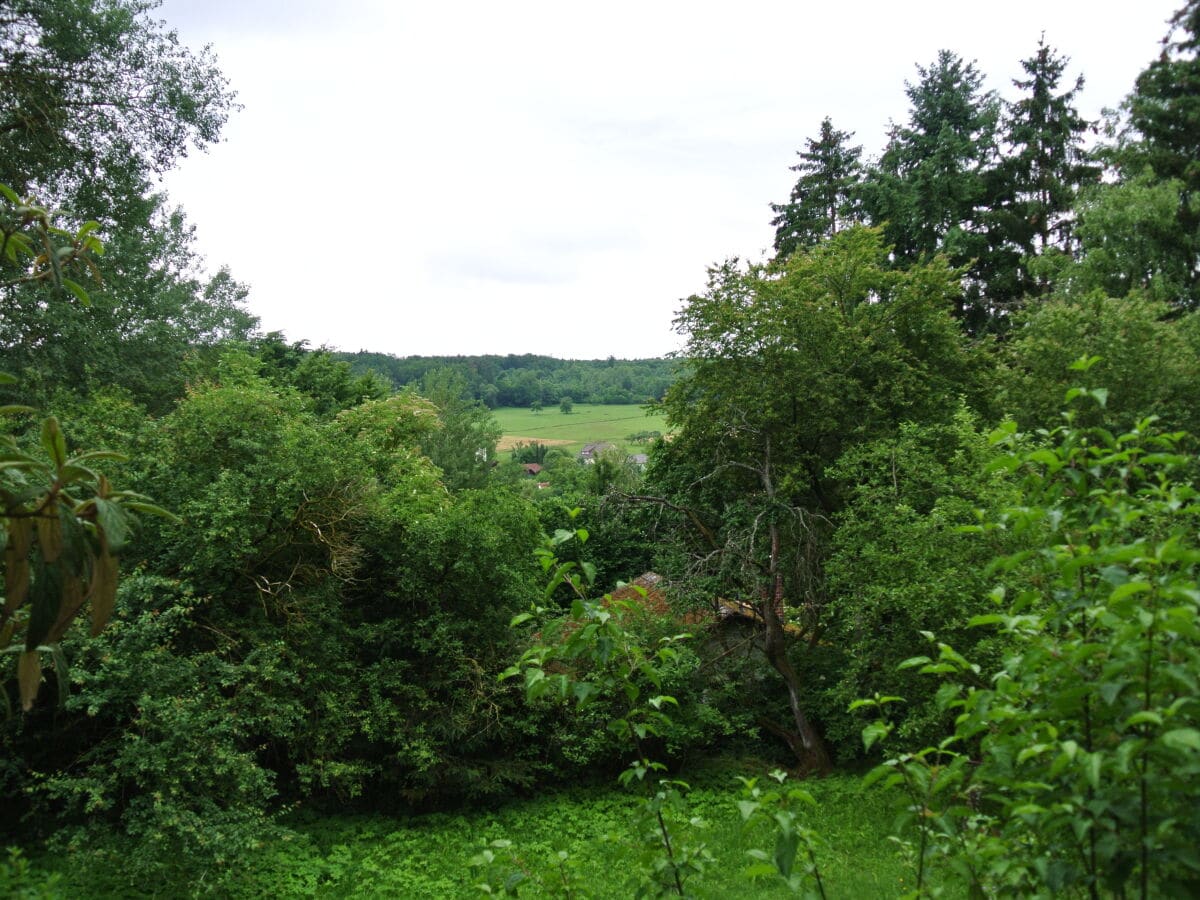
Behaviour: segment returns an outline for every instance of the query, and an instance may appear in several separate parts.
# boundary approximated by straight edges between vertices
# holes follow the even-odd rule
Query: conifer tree
[[[1068,90],[1060,90],[1069,59],[1056,53],[1042,38],[1034,55],[1020,62],[1026,77],[1012,80],[1021,93],[1020,99],[1005,105],[1003,128],[1008,154],[995,172],[995,192],[1000,199],[993,211],[995,232],[1015,256],[1028,257],[1054,247],[1067,253],[1071,250],[1074,222],[1071,213],[1080,187],[1098,182],[1100,168],[1090,161],[1083,145],[1083,136],[1093,126],[1079,115],[1075,101],[1085,82],[1079,75]],[[1031,293],[1044,293],[1047,285],[1036,285],[1022,266],[1014,265],[1007,292],[1014,297]]]
[[[860,221],[856,189],[861,180],[861,146],[848,146],[853,133],[835,129],[830,118],[826,117],[821,123],[819,138],[807,140],[807,149],[796,153],[802,160],[789,169],[800,174],[786,205],[771,204],[776,216],[770,223],[776,228],[774,246],[780,259],[798,250],[808,248],[835,234],[847,225]]]
[[[990,205],[988,173],[996,163],[1000,103],[994,92],[983,89],[983,76],[976,67],[950,51],[943,51],[929,68],[918,66],[919,82],[905,84],[911,106],[907,126],[893,126],[888,145],[863,189],[864,206],[870,221],[882,227],[899,263],[913,262],[943,252],[953,264],[970,266],[959,311],[970,327],[981,328],[987,319],[986,282],[993,266],[984,220]]]

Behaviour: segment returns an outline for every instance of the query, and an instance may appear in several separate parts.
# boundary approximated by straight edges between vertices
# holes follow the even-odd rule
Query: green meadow
[[[667,432],[665,418],[659,414],[648,414],[642,405],[575,404],[571,413],[563,414],[556,405],[549,405],[539,413],[527,408],[500,408],[493,411],[503,430],[503,436],[498,449],[509,449],[517,443],[535,441],[576,451],[589,442],[604,441],[623,446],[630,446],[626,438],[632,434],[645,431]]]

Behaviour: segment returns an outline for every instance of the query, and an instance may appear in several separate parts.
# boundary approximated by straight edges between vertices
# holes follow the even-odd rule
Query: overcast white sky
[[[1042,34],[1088,79],[1080,107],[1088,117],[1120,102],[1166,32],[1166,20],[1184,0],[1058,0],[859,2],[526,2],[355,0],[167,0],[157,11],[191,47],[211,43],[244,108],[232,117],[221,144],[187,159],[166,181],[171,198],[187,210],[210,268],[226,265],[251,288],[249,304],[266,329],[342,349],[411,354],[543,353],[565,358],[656,357],[680,346],[670,324],[681,299],[704,288],[706,266],[730,256],[757,257],[772,244],[769,203],[785,201],[796,176],[787,169],[825,115],[877,155],[888,120],[906,120],[905,84],[944,47],[978,63],[990,86],[1005,93]]]

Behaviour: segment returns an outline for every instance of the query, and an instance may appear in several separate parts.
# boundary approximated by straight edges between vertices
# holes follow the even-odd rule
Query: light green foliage
[[[559,530],[539,555],[549,580],[543,596],[549,600],[561,586],[574,593],[570,616],[545,618],[550,609],[538,605],[512,619],[514,625],[533,620],[541,621],[541,642],[525,651],[520,660],[502,674],[503,678],[522,676],[528,699],[553,698],[584,706],[596,699],[625,696],[607,728],[629,744],[635,758],[618,778],[625,787],[644,787],[645,797],[636,826],[640,880],[636,896],[685,896],[685,883],[713,860],[704,843],[694,835],[705,827],[702,820],[691,814],[684,798],[688,784],[661,776],[667,767],[649,756],[649,741],[661,737],[679,701],[663,691],[663,668],[679,656],[675,644],[690,637],[686,632],[661,639],[655,648],[645,648],[621,621],[636,608],[633,601],[597,602],[588,598],[588,589],[595,576],[591,564],[558,560],[554,548],[572,541],[586,542],[588,534],[584,529]]]
[[[291,831],[266,837],[263,848],[246,853],[234,878],[222,884],[219,893],[235,898],[313,896],[327,898],[461,898],[479,895],[478,884],[488,881],[495,897],[510,878],[525,876],[515,887],[520,897],[589,900],[627,900],[638,890],[629,828],[639,814],[642,799],[614,786],[574,788],[515,800],[495,808],[480,807],[415,816],[397,816],[300,813],[286,821]],[[886,837],[890,817],[881,797],[860,794],[854,777],[837,776],[814,783],[808,789],[821,805],[803,817],[819,816],[829,847],[821,855],[823,881],[830,897],[889,897],[901,892],[906,874]],[[773,846],[775,824],[760,816],[745,824],[736,806],[742,790],[725,776],[695,785],[688,798],[693,811],[712,823],[704,836],[717,861],[687,885],[690,895],[705,900],[796,896],[780,881],[746,879],[747,850]],[[115,856],[103,866],[63,871],[64,894],[106,900],[134,896],[120,872],[120,858]],[[493,862],[471,867],[469,860],[490,851]],[[164,893],[175,884],[159,883]]]
[[[1025,429],[1057,421],[1063,394],[1073,383],[1069,363],[1081,357],[1098,357],[1092,370],[1094,377],[1109,388],[1111,398],[1105,408],[1078,409],[1075,419],[1081,424],[1104,424],[1111,428],[1127,429],[1146,416],[1159,415],[1165,428],[1193,429],[1200,425],[1195,399],[1200,386],[1200,366],[1193,337],[1196,328],[1192,316],[1170,317],[1167,305],[1136,296],[1117,299],[1094,293],[1072,298],[1048,300],[1030,308],[1021,318],[1017,330],[1001,351],[1006,363],[1000,374],[1004,409]]]
[[[189,577],[200,591],[223,597],[230,604],[260,603],[271,615],[280,614],[294,601],[297,587],[331,576],[346,578],[353,573],[354,547],[347,536],[364,516],[366,478],[350,459],[314,449],[330,445],[336,426],[322,427],[306,411],[298,395],[277,391],[254,375],[238,376],[231,371],[223,384],[199,384],[158,429],[151,484],[187,523],[162,531],[157,561],[164,571]]]
[[[12,900],[58,900],[67,896],[61,887],[62,879],[58,873],[48,874],[36,870],[25,857],[20,849],[15,847],[6,847],[7,859],[0,859],[0,894]]]
[[[441,369],[426,374],[420,393],[437,408],[439,427],[428,432],[421,441],[420,448],[430,460],[442,470],[445,482],[450,489],[481,488],[487,484],[490,470],[496,459],[496,446],[501,434],[500,427],[490,410],[480,402],[470,398],[466,379],[455,369]]]
[[[568,415],[572,413],[574,406],[574,400],[569,396],[563,396],[559,402],[559,407],[561,414]]]
[[[1189,461],[1175,452],[1176,437],[1154,434],[1147,420],[1122,434],[1078,426],[1069,419],[1040,448],[1023,445],[1010,423],[994,437],[1009,452],[994,464],[1023,476],[1021,502],[986,521],[978,530],[1004,529],[1026,537],[1036,548],[1000,558],[994,569],[1005,587],[994,591],[995,612],[974,618],[973,625],[998,626],[1015,650],[993,671],[970,662],[942,641],[935,655],[910,658],[902,665],[945,677],[937,699],[956,719],[953,732],[936,747],[889,758],[871,777],[905,788],[916,833],[917,891],[922,892],[928,867],[941,862],[980,895],[1061,895],[1066,892],[1173,897],[1194,893],[1200,880],[1200,822],[1192,788],[1200,774],[1199,631],[1196,625],[1200,552],[1196,545],[1197,492],[1178,476]],[[1106,391],[1074,389],[1067,395],[1104,405]],[[888,734],[891,727],[880,721],[863,732],[868,746]],[[880,707],[897,698],[877,698],[866,705]]]
[[[687,336],[689,370],[663,402],[673,426],[686,429],[674,443],[689,443],[698,436],[736,446],[764,431],[776,437],[779,466],[819,472],[853,439],[873,436],[907,418],[914,421],[946,420],[953,412],[957,393],[978,391],[979,371],[948,313],[957,289],[954,273],[939,262],[902,271],[887,269],[887,250],[878,231],[854,227],[808,253],[792,255],[778,274],[753,267],[743,271],[733,263],[712,270],[707,293],[690,298],[676,320],[676,329]],[[796,474],[792,491],[813,491],[813,477]]]
[[[951,299],[957,294],[956,275],[941,260],[902,271],[890,268],[879,231],[852,227],[812,251],[793,254],[776,270],[727,264],[711,271],[709,290],[688,300],[675,324],[687,337],[688,368],[663,401],[676,437],[658,447],[648,475],[648,493],[666,497],[681,522],[679,543],[690,557],[689,576],[708,576],[707,595],[745,600],[757,606],[763,626],[760,646],[789,693],[789,743],[804,766],[826,768],[829,759],[804,711],[814,700],[789,658],[797,635],[813,650],[821,631],[822,573],[827,538],[841,498],[830,468],[849,446],[893,434],[901,422],[949,422],[959,405],[958,393],[978,396],[984,375],[950,316]]]
[[[756,862],[749,867],[746,874],[751,878],[777,877],[793,892],[804,896],[825,898],[825,891],[816,854],[822,842],[816,831],[803,824],[804,817],[798,810],[806,806],[815,808],[817,804],[811,793],[800,787],[787,787],[787,773],[776,769],[770,776],[780,787],[763,789],[759,787],[757,778],[740,778],[743,785],[743,799],[736,804],[745,822],[766,818],[774,823],[775,844],[771,852],[756,848],[747,852]],[[797,857],[802,848],[803,857],[797,866]]]
[[[1137,291],[1154,300],[1176,306],[1184,305],[1190,277],[1190,262],[1176,245],[1184,239],[1177,217],[1184,185],[1176,180],[1160,180],[1146,170],[1118,183],[1096,185],[1081,192],[1076,207],[1079,252],[1074,255],[1048,254],[1034,265],[1034,274],[1052,282],[1060,293],[1079,296],[1097,290],[1119,298]]]

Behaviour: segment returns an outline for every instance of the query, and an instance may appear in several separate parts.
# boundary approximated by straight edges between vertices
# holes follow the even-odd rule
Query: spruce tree
[[[786,205],[771,204],[776,216],[770,223],[776,228],[774,246],[779,258],[784,258],[799,249],[808,248],[835,234],[847,225],[860,221],[856,191],[861,179],[861,146],[848,146],[853,133],[836,130],[827,116],[821,123],[819,138],[807,140],[807,151],[796,151],[801,161],[789,169],[800,174]]]
[[[1000,198],[993,211],[993,232],[1014,257],[1027,258],[1051,248],[1071,252],[1074,222],[1071,212],[1080,188],[1099,181],[1099,167],[1090,161],[1083,145],[1084,134],[1093,126],[1079,114],[1074,102],[1085,81],[1079,75],[1068,90],[1060,90],[1069,59],[1056,53],[1042,38],[1034,55],[1020,62],[1026,77],[1012,80],[1021,93],[1017,101],[1005,104],[1003,131],[1008,153],[995,172],[993,194]],[[992,284],[994,301],[997,287],[1008,294],[1008,299],[1019,300],[1022,295],[1044,293],[1049,285],[1036,283],[1015,259],[1007,284]]]
[[[969,267],[959,312],[971,328],[983,327],[987,319],[986,282],[991,270],[991,247],[984,220],[992,204],[988,174],[996,162],[1000,103],[994,92],[983,89],[983,76],[976,67],[950,51],[943,51],[929,68],[918,66],[919,81],[905,84],[911,106],[907,126],[893,126],[888,145],[863,188],[864,207],[871,222],[882,226],[899,262],[909,263],[943,252],[954,265]]]

